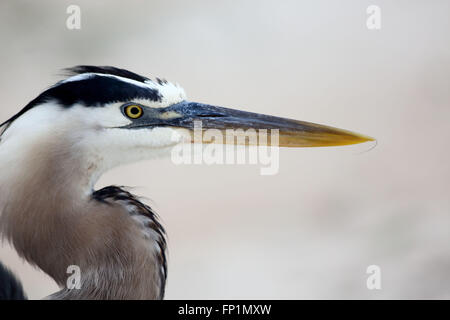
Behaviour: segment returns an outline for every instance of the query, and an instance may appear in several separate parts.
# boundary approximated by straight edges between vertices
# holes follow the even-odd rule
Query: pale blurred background
[[[0,119],[4,120],[15,113],[45,88],[59,79],[60,69],[78,64],[115,65],[152,77],[161,77],[182,84],[191,100],[327,124],[371,135],[378,139],[378,145],[368,152],[372,145],[339,148],[280,150],[280,172],[273,176],[261,176],[256,165],[173,165],[169,159],[145,162],[116,169],[102,177],[98,187],[110,184],[135,186],[134,192],[146,197],[161,216],[169,237],[169,273],[166,299],[272,298],[276,299],[345,298],[450,298],[450,148],[450,1],[333,1],[268,1],[254,0],[232,1],[0,1],[0,84],[1,96]],[[52,280],[20,259],[11,248],[4,244],[0,251],[0,260],[14,270],[23,283],[30,298],[39,299],[58,289]],[[71,3],[81,7],[81,30],[68,30],[66,9]],[[382,290],[368,290],[366,268],[374,264],[381,268]],[[366,8],[373,3],[381,8],[381,30],[368,30]]]

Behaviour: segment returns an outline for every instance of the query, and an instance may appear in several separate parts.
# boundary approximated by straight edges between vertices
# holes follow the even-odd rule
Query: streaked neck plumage
[[[70,134],[70,130],[59,132],[40,131],[34,126],[32,134],[18,130],[3,138],[0,144],[0,227],[3,235],[27,261],[39,267],[56,281],[63,289],[49,298],[80,299],[158,299],[163,297],[166,271],[164,231],[153,212],[129,193],[117,187],[109,187],[93,192],[93,184],[107,167],[99,167],[102,161],[93,157],[91,153],[81,149],[84,144],[77,144],[77,137]],[[81,273],[80,289],[67,289],[68,266],[79,266]]]

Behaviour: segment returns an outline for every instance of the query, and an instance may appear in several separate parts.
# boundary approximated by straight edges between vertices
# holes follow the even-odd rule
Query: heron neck
[[[94,164],[87,161],[68,146],[30,144],[28,150],[18,153],[9,143],[1,143],[0,148],[0,169],[2,173],[0,180],[0,230],[4,237],[12,243],[19,255],[48,274],[62,287],[61,291],[50,297],[72,299],[154,299],[159,297],[160,291],[156,283],[160,265],[140,235],[142,231],[121,205],[101,203],[92,198],[92,185],[99,174]],[[66,285],[74,266],[80,270],[80,288],[68,289]]]

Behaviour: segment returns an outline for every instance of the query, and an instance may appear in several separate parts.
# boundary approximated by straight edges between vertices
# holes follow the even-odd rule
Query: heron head
[[[50,143],[57,144],[64,141],[64,148],[52,148],[61,152],[71,152],[89,156],[93,161],[104,162],[104,167],[109,168],[125,162],[135,161],[166,153],[175,145],[181,142],[192,142],[195,123],[201,122],[202,130],[212,129],[221,131],[241,129],[246,130],[277,129],[279,134],[279,147],[311,147],[348,145],[374,140],[369,137],[348,131],[318,124],[265,115],[188,101],[183,89],[179,86],[160,79],[152,80],[126,70],[110,67],[79,66],[68,70],[71,76],[44,91],[17,114],[3,124],[6,129],[1,138],[5,144],[12,136],[21,136],[26,140],[33,141],[36,148],[36,138],[41,137],[41,143]],[[41,152],[48,152],[50,149],[41,148]]]

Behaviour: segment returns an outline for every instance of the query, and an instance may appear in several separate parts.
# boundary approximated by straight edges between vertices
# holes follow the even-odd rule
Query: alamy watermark
[[[381,268],[377,265],[371,265],[367,267],[366,272],[366,273],[370,275],[367,277],[366,283],[367,289],[372,290],[381,290]]]
[[[67,274],[71,275],[67,278],[66,285],[68,289],[77,289],[77,290],[81,289],[81,270],[79,266],[75,265],[69,265],[66,271]]]
[[[194,121],[194,126],[192,144],[181,144],[177,145],[172,149],[171,156],[172,162],[177,165],[182,164],[257,164],[261,165],[260,171],[261,175],[273,175],[278,173],[279,169],[279,129],[269,129],[228,129],[224,130],[212,129],[203,129],[201,121]]]
[[[77,5],[69,5],[66,10],[66,13],[69,15],[66,20],[66,25],[67,29],[72,30],[77,30],[81,29],[81,8]]]
[[[380,30],[381,28],[381,10],[379,6],[375,5],[371,5],[367,7],[366,12],[368,15],[366,22],[366,25],[369,30]]]

